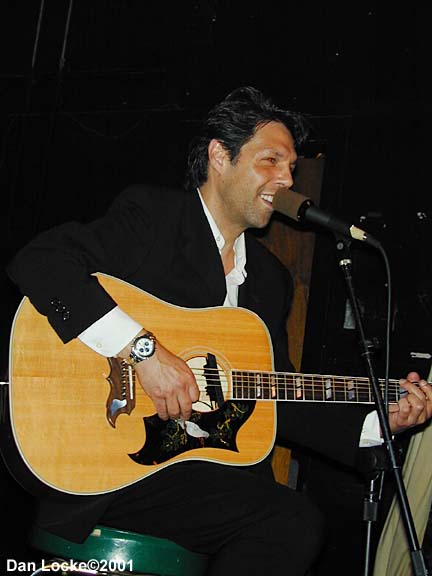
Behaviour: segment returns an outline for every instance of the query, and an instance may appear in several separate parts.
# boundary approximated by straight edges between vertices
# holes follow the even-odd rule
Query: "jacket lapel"
[[[255,270],[256,254],[256,240],[250,237],[250,235],[247,231],[245,235],[246,241],[246,253],[247,257],[246,266],[247,276],[245,281],[239,288],[239,296],[238,305],[242,307],[247,308],[259,314],[261,313],[261,299],[259,295],[259,290],[257,284],[259,277]]]
[[[222,305],[226,295],[226,286],[224,272],[221,258],[209,224],[202,208],[201,202],[197,193],[191,193],[187,195],[182,227],[183,246],[182,251],[185,258],[194,271],[200,278],[200,283],[207,292],[202,296],[206,306],[217,305]]]

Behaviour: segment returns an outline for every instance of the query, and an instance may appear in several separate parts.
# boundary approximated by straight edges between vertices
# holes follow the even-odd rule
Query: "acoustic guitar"
[[[122,488],[179,461],[202,460],[232,465],[250,465],[264,459],[274,446],[276,425],[275,401],[306,402],[374,403],[368,378],[274,372],[271,340],[266,326],[256,314],[245,309],[224,307],[189,309],[169,304],[119,279],[98,273],[98,280],[123,310],[151,329],[161,343],[188,363],[195,375],[201,395],[188,422],[173,420],[163,421],[157,416],[152,402],[135,379],[134,370],[123,361],[98,355],[76,339],[65,345],[50,326],[45,316],[38,313],[27,297],[23,298],[15,316],[11,331],[9,408],[12,433],[21,459],[33,475],[46,486],[71,494],[101,494]],[[391,379],[389,395],[392,402],[400,398],[399,382]]]

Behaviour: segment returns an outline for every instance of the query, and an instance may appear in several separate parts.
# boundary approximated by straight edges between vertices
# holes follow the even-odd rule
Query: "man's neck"
[[[235,257],[233,243],[229,244],[226,242],[221,252],[221,257],[225,274],[228,275],[234,267],[235,263]]]
[[[205,203],[226,243],[224,248],[228,253],[233,250],[234,242],[245,230],[237,224],[231,221],[225,210],[225,206],[223,200],[220,196],[212,191],[211,185],[208,182],[200,187],[200,192]]]

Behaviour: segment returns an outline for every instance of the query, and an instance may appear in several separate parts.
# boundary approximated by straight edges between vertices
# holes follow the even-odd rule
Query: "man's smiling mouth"
[[[274,196],[270,194],[261,194],[260,197],[262,199],[267,203],[270,203],[268,204],[272,205]]]

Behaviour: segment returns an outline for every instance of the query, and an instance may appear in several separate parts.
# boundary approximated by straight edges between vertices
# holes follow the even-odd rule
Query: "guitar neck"
[[[374,404],[373,392],[368,378],[341,376],[308,374],[277,372],[247,371],[231,370],[232,384],[232,400],[250,400],[307,401],[357,403]],[[401,394],[401,389],[398,380],[389,380],[388,395],[389,402],[397,402]],[[384,392],[385,379],[378,379],[382,394]]]

